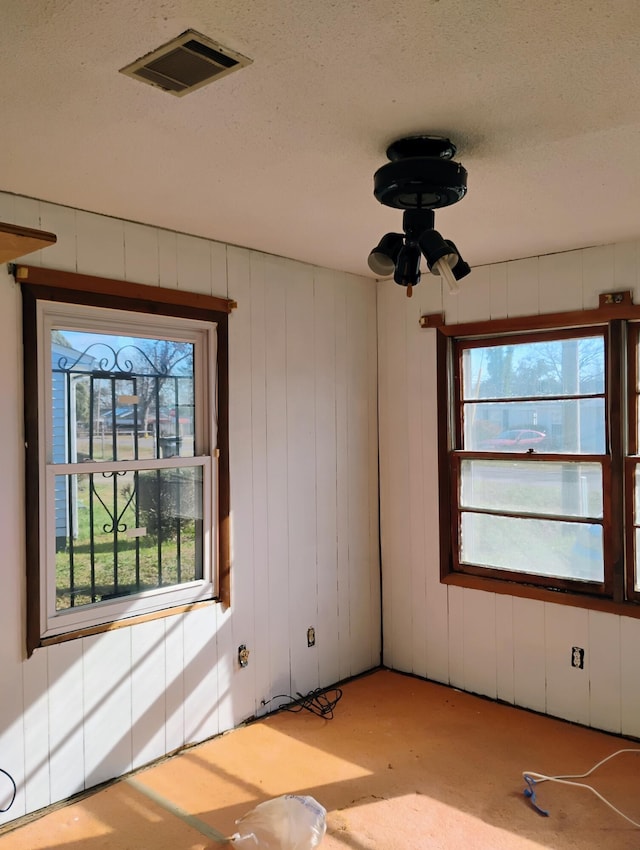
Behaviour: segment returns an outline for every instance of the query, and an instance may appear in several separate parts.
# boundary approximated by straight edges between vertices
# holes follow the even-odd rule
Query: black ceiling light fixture
[[[458,281],[470,273],[470,267],[461,257],[457,248],[451,240],[444,239],[434,228],[435,216],[433,210],[456,203],[463,198],[467,190],[467,172],[460,164],[452,161],[457,149],[449,139],[434,136],[416,135],[397,140],[388,147],[386,152],[389,162],[374,173],[374,195],[379,202],[387,206],[404,210],[403,223],[404,234],[386,233],[369,255],[368,264],[372,271],[381,277],[393,274],[395,282],[406,287],[408,296],[412,295],[412,289],[420,280],[421,256],[425,257],[430,273],[444,277],[452,293],[458,291]]]

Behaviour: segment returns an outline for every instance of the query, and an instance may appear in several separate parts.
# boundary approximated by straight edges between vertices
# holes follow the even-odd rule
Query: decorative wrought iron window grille
[[[41,634],[45,638],[120,618],[215,596],[216,493],[217,489],[215,389],[209,364],[216,361],[216,328],[213,324],[163,317],[155,320],[153,337],[138,316],[99,310],[42,303],[38,305],[38,334],[40,351],[41,441],[45,455],[41,470],[45,534],[41,541]]]

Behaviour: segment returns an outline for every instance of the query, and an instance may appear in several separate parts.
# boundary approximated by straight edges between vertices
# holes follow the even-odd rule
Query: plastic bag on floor
[[[257,847],[261,850],[312,850],[319,845],[326,831],[326,810],[311,796],[285,795],[261,803],[237,821],[239,829],[230,839],[244,850]]]

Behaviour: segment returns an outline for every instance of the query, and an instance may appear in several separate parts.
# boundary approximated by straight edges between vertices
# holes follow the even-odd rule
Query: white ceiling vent
[[[183,34],[120,70],[124,74],[164,90],[176,96],[182,96],[196,89],[250,64],[252,60],[230,49],[219,44],[192,30],[187,30]]]

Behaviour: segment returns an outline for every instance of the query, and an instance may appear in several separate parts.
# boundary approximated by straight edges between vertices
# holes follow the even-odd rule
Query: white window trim
[[[41,640],[73,631],[102,625],[191,603],[212,599],[217,595],[218,510],[217,499],[218,487],[217,430],[215,416],[215,375],[217,359],[217,327],[215,323],[168,316],[152,316],[132,311],[38,300],[36,307],[39,428],[39,442],[40,606],[40,626]],[[88,473],[92,471],[167,469],[181,467],[201,467],[203,471],[203,579],[175,586],[158,588],[117,599],[98,602],[59,612],[55,610],[56,581],[55,568],[55,511],[53,482],[56,474]],[[184,457],[110,462],[52,463],[53,451],[51,420],[52,405],[50,331],[61,324],[78,331],[113,333],[114,328],[123,329],[121,335],[152,338],[170,334],[173,339],[194,343],[194,397],[200,401],[195,410],[195,457]]]

